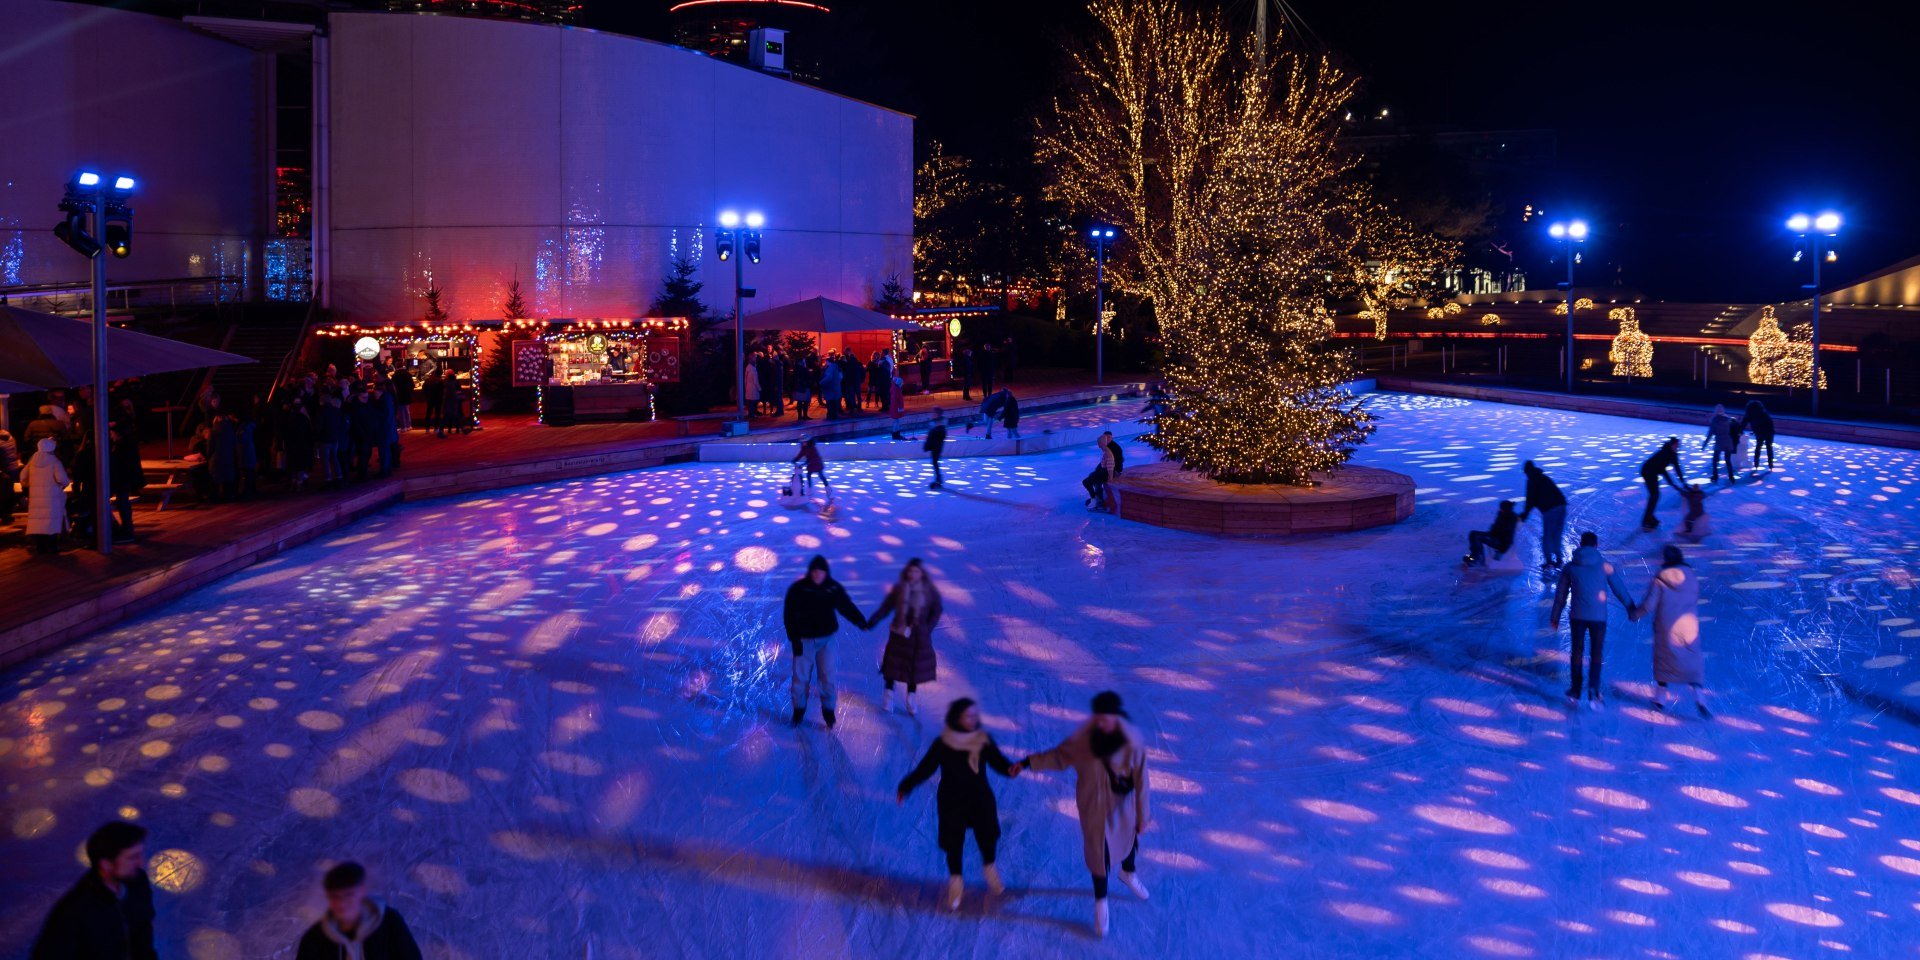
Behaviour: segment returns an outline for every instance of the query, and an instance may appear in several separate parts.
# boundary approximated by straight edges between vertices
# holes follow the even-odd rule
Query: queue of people
[[[954,341],[945,382],[936,382],[937,358],[931,345],[903,352],[887,349],[870,352],[864,359],[849,347],[824,353],[784,351],[772,345],[753,350],[744,361],[741,380],[751,416],[786,417],[790,409],[796,420],[826,419],[833,420],[862,415],[867,410],[892,412],[903,409],[905,396],[959,387],[963,401],[971,402],[976,384],[984,397],[995,393],[995,383],[1011,384],[1016,370],[1017,348],[1011,336],[998,343]]]

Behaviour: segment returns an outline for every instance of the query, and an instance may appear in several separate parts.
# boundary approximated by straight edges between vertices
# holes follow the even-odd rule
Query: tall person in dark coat
[[[983,341],[974,355],[973,365],[980,379],[983,396],[993,394],[997,359],[997,355],[990,341]]]
[[[407,364],[403,362],[391,377],[391,382],[396,410],[396,429],[401,432],[410,431],[412,427],[411,411],[416,385],[412,374]]]
[[[827,559],[817,554],[809,563],[807,574],[791,585],[786,595],[783,610],[785,632],[794,655],[790,685],[792,700],[792,725],[797,727],[803,722],[807,703],[815,686],[819,687],[824,721],[830,730],[836,725],[837,693],[831,670],[831,643],[841,617],[865,631],[869,625],[840,583],[832,579]]]
[[[1519,518],[1523,523],[1535,509],[1541,512],[1543,525],[1541,542],[1543,566],[1558,566],[1565,562],[1564,534],[1568,503],[1564,494],[1554,481],[1529,459],[1523,466],[1525,477],[1525,503]]]
[[[399,912],[368,896],[366,871],[359,863],[348,861],[335,865],[322,878],[328,904],[327,912],[304,934],[299,942],[295,960],[422,960],[422,954],[409,928]]]
[[[997,844],[1001,833],[997,812],[997,802],[984,766],[1005,777],[1016,776],[1011,763],[983,728],[975,701],[964,697],[950,704],[943,730],[918,765],[899,783],[896,794],[898,803],[939,771],[941,778],[937,792],[938,846],[945,853],[949,872],[947,907],[957,910],[963,895],[962,863],[966,833],[971,829],[981,853],[984,877],[991,892],[998,895],[1005,889],[996,867]]]
[[[932,637],[943,611],[942,597],[928,576],[920,559],[914,557],[903,567],[899,580],[889,591],[879,608],[868,618],[869,629],[891,614],[892,618],[880,668],[885,684],[882,712],[892,713],[895,683],[905,683],[905,709],[910,716],[916,713],[915,696],[919,684],[933,682],[937,677],[937,659]]]
[[[947,437],[947,427],[942,408],[935,407],[928,431],[923,442],[923,448],[929,455],[934,478],[929,485],[929,489],[943,489],[943,479],[940,463]]]
[[[1642,464],[1640,473],[1647,490],[1648,498],[1642,521],[1643,528],[1650,530],[1657,528],[1659,524],[1655,512],[1659,499],[1659,485],[1663,480],[1672,484],[1677,490],[1686,481],[1679,462],[1679,442],[1677,437],[1670,437],[1657,451]]]
[[[1753,454],[1753,468],[1758,469],[1763,449],[1766,457],[1767,470],[1771,473],[1773,466],[1775,428],[1774,421],[1761,401],[1756,399],[1748,402],[1746,406],[1743,421],[1745,429],[1753,436],[1755,443]]]
[[[30,953],[31,960],[158,960],[154,940],[154,910],[151,886],[144,868],[146,828],[122,821],[112,821],[97,829],[84,844],[89,870],[54,904]]]
[[[963,401],[971,402],[972,398],[971,394],[973,383],[972,351],[967,347],[956,345],[955,352],[952,362],[952,376],[961,382],[963,393]]]

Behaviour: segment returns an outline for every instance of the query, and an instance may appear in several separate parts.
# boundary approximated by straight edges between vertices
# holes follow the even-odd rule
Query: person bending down
[[[1511,500],[1500,501],[1497,513],[1490,530],[1469,531],[1469,552],[1462,560],[1469,565],[1482,565],[1486,562],[1485,549],[1490,546],[1494,549],[1496,556],[1505,554],[1513,546],[1519,517]]]

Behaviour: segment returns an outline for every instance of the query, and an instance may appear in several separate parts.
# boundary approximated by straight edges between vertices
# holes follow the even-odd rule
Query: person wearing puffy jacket
[[[71,480],[57,453],[57,443],[51,436],[38,440],[36,454],[27,465],[25,485],[29,502],[26,532],[36,551],[45,554],[57,553],[57,538],[67,530],[67,501],[66,488]]]
[[[1557,630],[1561,615],[1570,605],[1571,681],[1566,695],[1570,703],[1577,703],[1583,684],[1583,650],[1587,640],[1591,641],[1591,664],[1584,677],[1589,709],[1597,710],[1605,708],[1600,685],[1610,595],[1630,611],[1634,605],[1620,571],[1599,552],[1597,534],[1588,531],[1581,534],[1580,545],[1569,564],[1562,568],[1555,593],[1550,623]]]
[[[785,596],[783,618],[786,635],[794,656],[790,686],[792,697],[792,725],[797,727],[803,722],[807,704],[815,684],[819,686],[824,721],[830,730],[836,725],[837,693],[831,670],[831,641],[841,617],[863,630],[869,629],[868,622],[840,583],[831,577],[828,562],[824,556],[815,555],[808,565],[807,574],[791,585]]]

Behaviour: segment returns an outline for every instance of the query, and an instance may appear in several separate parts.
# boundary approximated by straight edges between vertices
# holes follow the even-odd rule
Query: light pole
[[[107,178],[93,171],[82,171],[69,182],[59,208],[66,216],[54,229],[54,235],[91,262],[93,307],[92,338],[93,382],[92,419],[94,467],[93,492],[97,548],[102,555],[112,553],[111,478],[109,451],[106,298],[106,259],[100,255],[103,247],[119,259],[130,254],[132,211],[125,205],[137,183],[130,175],[115,176],[109,186]]]
[[[1104,384],[1104,373],[1103,354],[1105,317],[1104,304],[1104,262],[1108,245],[1113,241],[1116,235],[1114,228],[1104,225],[1096,225],[1089,230],[1089,236],[1096,255],[1096,384]]]
[[[735,266],[734,313],[736,340],[734,366],[736,375],[737,421],[729,426],[729,435],[744,434],[748,429],[748,415],[744,397],[745,368],[743,299],[753,294],[744,287],[744,260],[750,260],[756,264],[761,260],[759,230],[765,223],[764,215],[757,211],[749,212],[743,217],[736,211],[730,209],[721,212],[718,219],[722,229],[716,232],[716,254],[722,262],[732,260]]]
[[[1811,344],[1810,367],[1811,414],[1818,417],[1821,376],[1820,349],[1820,276],[1823,262],[1835,258],[1835,252],[1822,240],[1835,237],[1842,222],[1840,215],[1829,210],[1813,216],[1797,213],[1786,221],[1786,227],[1801,236],[1812,259],[1812,283],[1806,287],[1810,292],[1811,314]]]
[[[1567,266],[1566,296],[1565,300],[1567,317],[1566,326],[1565,355],[1566,390],[1570,395],[1574,390],[1575,346],[1573,321],[1575,307],[1574,278],[1574,268],[1577,255],[1574,245],[1585,241],[1589,231],[1587,223],[1581,219],[1568,222],[1554,222],[1549,228],[1550,237],[1562,242]]]

